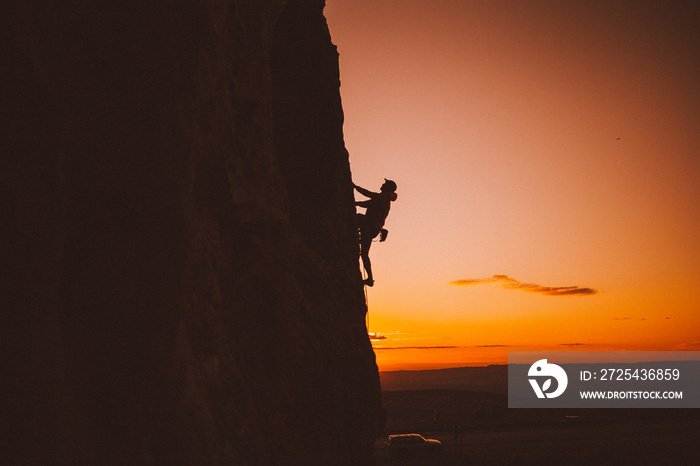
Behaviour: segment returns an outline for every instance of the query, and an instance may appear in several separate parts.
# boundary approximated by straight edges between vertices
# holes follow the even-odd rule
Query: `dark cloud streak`
[[[416,349],[450,349],[461,348],[458,346],[404,346],[400,347],[374,347],[374,350],[395,350]]]
[[[509,289],[518,290],[550,296],[578,296],[593,295],[598,292],[591,288],[574,286],[554,287],[543,286],[535,284],[524,283],[504,275],[494,275],[490,278],[478,279],[466,279],[453,281],[449,283],[458,286],[468,286],[482,284],[495,284],[504,289]]]

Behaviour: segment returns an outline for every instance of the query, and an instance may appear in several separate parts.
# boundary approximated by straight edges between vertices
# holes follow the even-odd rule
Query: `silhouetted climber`
[[[369,198],[369,200],[356,202],[355,205],[366,208],[365,214],[357,214],[357,221],[359,232],[360,252],[364,268],[367,274],[364,284],[369,286],[373,286],[374,282],[368,253],[374,238],[381,233],[380,242],[385,240],[388,233],[388,231],[382,228],[389,213],[391,202],[397,199],[396,191],[397,187],[395,182],[385,178],[385,182],[380,189],[380,193],[375,193],[366,189],[353,184],[354,188],[361,194]]]

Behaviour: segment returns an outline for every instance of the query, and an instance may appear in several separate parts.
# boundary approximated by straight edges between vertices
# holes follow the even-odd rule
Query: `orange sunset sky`
[[[385,177],[396,180],[398,197],[387,220],[388,241],[374,244],[370,252],[376,285],[368,290],[369,330],[387,337],[373,342],[380,370],[415,369],[506,363],[508,350],[700,350],[700,16],[694,2],[631,1],[407,0],[328,0],[325,11],[333,41],[340,53],[341,93],[345,115],[344,134],[355,184],[377,191]]]

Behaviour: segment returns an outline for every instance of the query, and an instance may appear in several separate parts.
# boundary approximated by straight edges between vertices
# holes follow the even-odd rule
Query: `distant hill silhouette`
[[[389,371],[380,373],[382,391],[419,390],[444,389],[453,390],[467,390],[500,393],[507,393],[507,365],[490,365],[485,367],[466,367],[430,370],[408,371]]]

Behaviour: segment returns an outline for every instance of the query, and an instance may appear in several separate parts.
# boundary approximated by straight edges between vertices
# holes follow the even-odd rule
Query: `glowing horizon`
[[[374,344],[380,370],[466,366],[506,362],[508,350],[700,350],[700,291],[695,279],[700,275],[700,110],[700,35],[688,10],[693,3],[642,5],[632,2],[496,2],[327,0],[326,13],[333,42],[339,47],[345,140],[355,183],[376,190],[385,176],[396,181],[398,197],[387,220],[388,240],[370,251],[376,284],[368,289],[369,331],[387,336]]]

